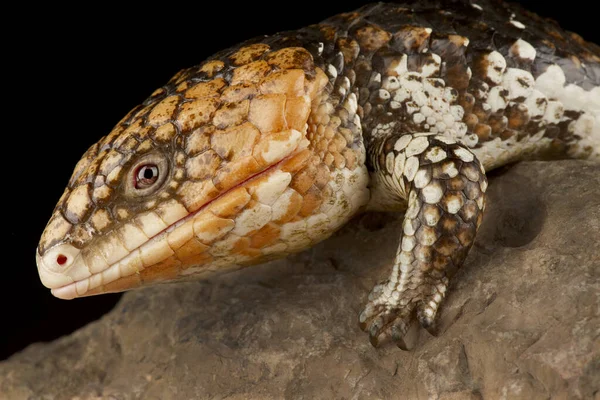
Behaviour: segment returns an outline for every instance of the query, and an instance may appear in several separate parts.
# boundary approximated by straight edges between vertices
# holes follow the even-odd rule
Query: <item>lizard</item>
[[[400,242],[387,279],[374,287],[358,319],[374,346],[389,340],[406,350],[405,335],[413,320],[431,330],[453,275],[464,262],[484,216],[487,184],[486,172],[519,160],[570,158],[600,160],[600,47],[520,7],[493,0],[410,0],[393,3],[373,3],[304,28],[251,39],[213,55],[200,64],[181,71],[132,110],[106,135],[84,152],[35,249],[40,280],[58,298],[67,299],[133,289],[159,283],[175,282],[226,273],[298,252],[325,239],[356,215],[365,211],[403,211]]]

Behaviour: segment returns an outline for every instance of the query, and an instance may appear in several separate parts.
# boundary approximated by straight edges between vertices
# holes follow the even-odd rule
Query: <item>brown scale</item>
[[[465,44],[469,42],[467,38],[459,35],[449,35],[446,37],[432,37],[430,51],[440,56],[444,62],[441,74],[441,78],[445,81],[446,85],[455,89],[461,91],[467,88],[471,77],[468,71],[469,67],[466,61],[465,52],[467,48]]]
[[[392,46],[396,51],[408,54],[418,53],[422,53],[425,49],[429,47],[429,42],[431,30],[420,26],[404,26],[394,33],[392,41]]]

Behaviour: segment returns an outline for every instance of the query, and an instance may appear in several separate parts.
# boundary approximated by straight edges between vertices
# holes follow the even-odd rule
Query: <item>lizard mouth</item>
[[[272,165],[236,184],[216,197],[206,202],[196,210],[173,223],[144,242],[117,261],[100,271],[90,274],[88,269],[84,276],[71,276],[61,273],[50,267],[44,259],[56,259],[57,249],[50,249],[52,256],[47,258],[49,251],[43,257],[36,251],[36,257],[40,276],[44,285],[51,289],[51,293],[56,297],[64,300],[105,293],[122,291],[141,286],[147,282],[140,277],[143,271],[151,269],[166,260],[174,256],[167,239],[172,235],[180,235],[179,230],[189,230],[197,218],[205,214],[204,211],[220,200],[224,200],[237,189],[250,185],[254,182],[278,170],[280,166],[304,149],[300,148],[296,149]],[[79,256],[80,251],[67,244],[57,246],[70,246],[72,260],[83,262],[83,258]],[[206,272],[214,272],[221,267],[213,269],[209,265]],[[177,279],[177,276],[169,276],[167,281]],[[230,217],[232,223],[235,223],[236,215]],[[173,260],[173,263],[181,264],[180,260]],[[203,263],[197,261],[196,266]],[[161,275],[159,271],[154,275]],[[61,279],[54,279],[57,275]]]

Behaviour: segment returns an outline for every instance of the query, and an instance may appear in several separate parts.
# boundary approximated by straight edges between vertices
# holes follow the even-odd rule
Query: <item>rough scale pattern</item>
[[[78,165],[40,241],[37,257],[41,279],[58,297],[69,298],[130,289],[154,283],[197,278],[258,263],[305,249],[328,237],[354,215],[366,209],[405,211],[402,238],[388,279],[375,287],[359,319],[374,345],[389,337],[405,349],[403,338],[415,315],[425,328],[431,328],[454,271],[461,266],[472,245],[485,210],[486,171],[517,160],[564,157],[600,159],[600,48],[522,9],[491,0],[477,1],[411,1],[400,4],[376,3],[305,28],[254,39],[218,53],[200,65],[182,71],[130,113],[104,138],[90,148]]]

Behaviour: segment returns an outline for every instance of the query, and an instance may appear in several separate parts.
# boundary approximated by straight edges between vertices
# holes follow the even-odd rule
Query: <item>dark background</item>
[[[305,0],[280,2],[277,6],[256,2],[197,2],[194,8],[185,8],[178,2],[160,3],[160,9],[145,3],[143,11],[101,7],[84,9],[45,6],[4,17],[9,22],[14,17],[19,28],[2,37],[5,45],[3,100],[10,105],[2,107],[3,124],[3,172],[8,178],[1,190],[3,202],[3,250],[1,278],[0,360],[34,342],[52,340],[98,318],[113,307],[121,295],[106,295],[67,301],[56,299],[41,285],[37,273],[34,254],[39,237],[79,158],[87,148],[105,134],[134,106],[141,102],[180,69],[197,64],[216,51],[252,37],[300,27],[317,22],[331,15],[356,8],[368,1],[333,2]],[[579,33],[588,40],[600,43],[597,12],[585,6],[586,0],[573,0],[568,2],[524,1],[520,4],[541,15],[554,18],[565,28]]]

